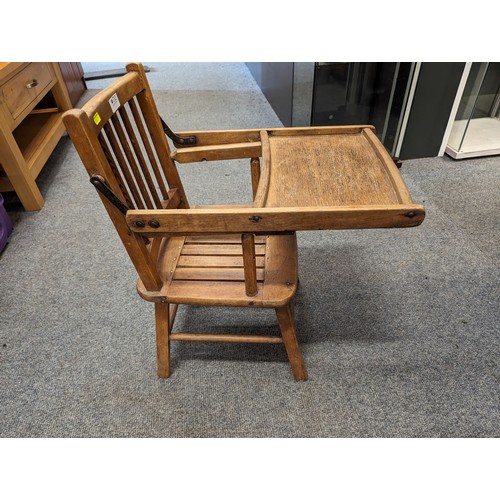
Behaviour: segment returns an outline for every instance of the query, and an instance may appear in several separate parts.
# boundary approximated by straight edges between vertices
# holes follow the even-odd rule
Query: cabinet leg
[[[0,163],[17,195],[22,203],[25,210],[30,211],[40,210],[44,204],[44,199],[30,172],[25,160],[11,132],[3,129],[0,123]]]
[[[24,182],[22,188],[11,179],[11,183],[25,210],[28,211],[36,211],[41,209],[44,205],[44,199],[36,184],[34,180],[25,177]]]

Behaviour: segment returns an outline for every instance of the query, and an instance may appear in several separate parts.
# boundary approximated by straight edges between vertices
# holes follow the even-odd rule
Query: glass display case
[[[256,62],[246,64],[283,125],[287,127],[356,125],[365,124],[375,125],[377,136],[389,153],[403,160],[443,155],[453,123],[460,98],[465,95],[460,111],[462,123],[458,123],[450,145],[459,151],[461,146],[468,145],[463,136],[468,123],[476,118],[483,109],[482,116],[490,118],[498,114],[498,88],[498,63],[475,63],[467,93],[463,94],[464,82],[469,74],[472,64],[463,62]],[[491,119],[494,125],[498,125],[499,120]]]
[[[390,153],[395,154],[396,144],[402,123],[404,107],[406,103],[415,63],[387,62],[382,63],[370,62],[358,62],[352,63],[340,62],[316,63],[311,118],[311,125],[334,125],[371,124],[376,127],[377,135]]]
[[[452,157],[458,159],[500,154],[500,63],[483,63],[473,63],[465,86],[464,91],[447,144],[446,153]]]

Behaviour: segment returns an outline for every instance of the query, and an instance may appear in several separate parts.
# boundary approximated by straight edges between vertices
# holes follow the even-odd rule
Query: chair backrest
[[[99,194],[142,281],[148,290],[159,290],[162,284],[150,253],[147,239],[130,231],[127,226],[124,213],[125,209],[166,208],[169,199],[175,199],[178,208],[190,208],[176,167],[170,156],[170,150],[142,64],[133,63],[126,66],[128,73],[103,90],[80,109],[74,109],[66,112],[63,117],[64,124],[94,184],[101,189]],[[115,204],[105,192],[107,188],[119,199]]]

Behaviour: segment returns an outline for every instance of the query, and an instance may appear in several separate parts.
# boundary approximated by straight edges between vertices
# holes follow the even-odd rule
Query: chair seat
[[[257,294],[253,296],[246,295],[244,274],[241,235],[229,235],[191,236],[166,238],[162,241],[158,254],[158,267],[163,286],[159,292],[147,291],[140,279],[137,286],[138,292],[147,301],[162,302],[217,306],[278,307],[288,304],[296,292],[297,276],[297,250],[296,235],[262,236],[255,236],[255,247],[257,278]]]

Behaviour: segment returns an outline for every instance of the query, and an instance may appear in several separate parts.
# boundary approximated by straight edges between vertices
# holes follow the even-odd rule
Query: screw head
[[[137,220],[135,223],[135,226],[140,228],[144,228],[145,226],[145,222],[141,220]]]
[[[160,225],[159,221],[155,220],[150,220],[148,223],[148,225],[152,228],[159,228],[160,226]]]

